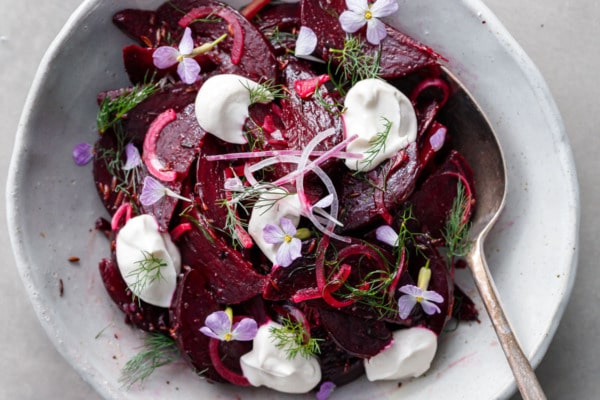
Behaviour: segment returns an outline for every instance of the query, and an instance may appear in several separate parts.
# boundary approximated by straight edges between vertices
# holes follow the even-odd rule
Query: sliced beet
[[[169,85],[154,94],[139,104],[128,113],[127,117],[124,121],[124,127],[128,139],[141,148],[145,136],[148,130],[150,125],[156,116],[168,109],[172,109],[178,114],[182,113],[187,107],[195,102],[197,91],[193,86],[187,85],[180,83]],[[197,136],[199,132],[193,131],[192,133]]]
[[[172,334],[183,357],[194,369],[198,373],[202,372],[202,376],[218,381],[223,381],[212,365],[209,353],[209,337],[203,334],[199,330],[204,324],[206,317],[213,312],[221,310],[213,295],[207,288],[205,278],[197,270],[187,269],[179,283],[175,294],[170,312],[172,323]]]
[[[391,343],[392,339],[392,334],[383,321],[370,319],[365,319],[346,314],[332,309],[321,308],[319,311],[322,325],[331,337],[339,346],[350,354],[358,357],[365,358],[373,356],[379,353]]]
[[[384,24],[388,35],[381,41],[380,74],[383,79],[393,79],[405,76],[413,72],[429,67],[437,65],[440,56],[424,45],[388,25]],[[344,45],[344,39],[347,33],[342,30],[338,17],[347,8],[344,0],[331,0],[327,1],[317,0],[301,0],[301,19],[302,25],[310,28],[316,33],[318,40],[316,52],[326,60],[330,57],[330,48],[342,49]],[[379,47],[367,44],[366,53],[375,56]],[[366,42],[363,29],[358,32]]]
[[[100,275],[104,285],[110,297],[126,315],[126,322],[131,324],[147,332],[167,332],[169,328],[169,313],[167,309],[155,306],[133,297],[125,282],[122,277],[118,267],[114,260],[104,258],[99,264]]]
[[[364,374],[364,366],[363,359],[349,355],[345,350],[341,348],[332,340],[328,338],[318,343],[319,345],[321,354],[328,356],[324,357],[319,357],[319,361],[322,375],[322,382],[330,381],[339,386],[351,382]]]
[[[421,168],[419,161],[416,143],[412,143],[393,158],[366,174],[366,178],[355,174],[351,171],[347,171],[342,179],[340,201],[343,212],[340,220],[344,225],[343,230],[348,232],[386,222],[382,216],[392,214],[414,190]]]
[[[147,44],[147,41],[157,46],[158,31],[156,13],[150,10],[128,9],[120,11],[113,15],[113,22],[117,27],[131,38],[136,41],[141,45]]]
[[[177,119],[165,127],[160,134],[156,147],[157,155],[162,161],[166,168],[176,172],[179,180],[187,176],[191,167],[199,152],[202,139],[206,132],[201,128],[197,121],[195,113],[195,106],[193,103],[186,106],[181,112],[177,113]]]
[[[214,294],[217,301],[222,304],[238,304],[254,297],[262,293],[267,282],[267,277],[259,274],[254,270],[251,262],[242,256],[240,252],[230,246],[227,242],[217,235],[204,216],[198,213],[192,217],[196,223],[193,229],[181,237],[180,246],[183,263],[189,265],[200,272],[208,282],[208,286]]]
[[[421,231],[430,233],[434,238],[442,238],[444,231],[446,222],[450,214],[455,197],[457,193],[457,186],[460,181],[459,175],[464,177],[469,184],[470,188],[474,189],[473,174],[471,169],[461,154],[453,150],[449,154],[441,166],[431,175],[424,182],[411,196],[406,202],[412,206],[413,214],[421,226]],[[476,200],[473,196],[472,200]]]

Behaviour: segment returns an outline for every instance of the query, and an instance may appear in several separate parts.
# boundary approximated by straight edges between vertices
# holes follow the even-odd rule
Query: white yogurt
[[[428,370],[435,355],[437,348],[437,335],[429,329],[422,327],[413,327],[406,329],[398,330],[393,333],[393,341],[391,346],[375,356],[369,359],[364,361],[366,375],[369,381],[386,380],[401,380],[420,376]]]
[[[247,140],[244,134],[243,127],[249,115],[248,108],[251,103],[250,91],[263,90],[267,99],[271,94],[261,85],[244,77],[233,74],[220,74],[212,77],[205,81],[198,92],[195,103],[195,110],[197,121],[204,130],[227,142],[237,144],[246,144]]]
[[[130,219],[118,233],[116,241],[116,257],[120,272],[124,280],[135,295],[147,303],[166,308],[170,306],[172,297],[176,287],[177,276],[181,270],[181,260],[179,251],[170,238],[169,234],[160,232],[158,224],[153,216],[145,214]],[[149,257],[160,259],[164,266],[160,267],[160,276],[157,280],[148,277],[153,276],[144,273],[138,274],[142,265],[151,265],[143,261]],[[143,278],[147,284],[139,284]]]
[[[256,336],[253,341],[253,350],[239,358],[243,374],[253,386],[265,386],[284,393],[306,393],[313,389],[321,381],[321,372],[319,363],[316,357],[312,356],[307,358],[299,355],[292,359],[288,358],[286,351],[277,347],[270,332],[271,328],[282,328],[280,324],[271,321],[259,328]]]
[[[410,100],[401,92],[393,86],[380,79],[365,79],[355,84],[347,93],[344,104],[345,110],[343,115],[346,137],[357,134],[358,138],[352,141],[347,147],[347,152],[363,154],[363,159],[346,159],[345,162],[348,168],[357,171],[367,171],[371,170],[384,161],[390,158],[416,140],[417,130],[417,120],[415,112]],[[376,146],[374,142],[386,129],[387,123],[391,125],[383,146]],[[369,154],[370,150],[379,150],[375,156]]]

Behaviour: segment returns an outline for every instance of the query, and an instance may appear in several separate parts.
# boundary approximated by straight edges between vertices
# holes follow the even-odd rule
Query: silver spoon
[[[450,132],[458,132],[453,138],[456,147],[465,157],[474,170],[475,190],[477,197],[470,233],[473,243],[466,259],[481,297],[513,373],[518,388],[524,400],[541,400],[546,398],[533,369],[529,361],[523,352],[512,330],[501,304],[492,278],[487,265],[483,247],[485,238],[500,214],[505,203],[506,193],[506,169],[502,152],[494,131],[483,113],[466,89],[450,72],[444,69],[445,76],[450,83],[454,93],[444,108],[444,113],[439,117],[448,127]]]

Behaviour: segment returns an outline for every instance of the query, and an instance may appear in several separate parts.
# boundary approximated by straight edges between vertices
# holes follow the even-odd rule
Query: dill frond
[[[134,277],[135,281],[130,287],[131,291],[134,293],[140,293],[148,286],[159,279],[163,279],[162,272],[162,268],[167,267],[167,263],[163,259],[159,258],[148,252],[142,250],[143,259],[135,263],[139,266],[127,275],[127,278]]]
[[[392,127],[392,121],[382,116],[381,118],[383,121],[383,130],[376,133],[376,134],[369,142],[369,147],[365,153],[366,157],[360,162],[367,167],[367,168],[371,166],[378,154],[385,150],[386,143],[390,132]]]
[[[379,49],[375,55],[368,54],[364,43],[356,36],[353,35],[346,38],[342,49],[330,49],[333,60],[338,63],[337,67],[333,69],[330,62],[328,66],[331,77],[336,75],[341,77],[340,81],[335,84],[343,95],[343,87],[349,83],[351,87],[357,82],[361,80],[378,77],[380,68],[380,53]]]
[[[312,338],[305,328],[302,322],[293,321],[289,318],[283,318],[281,322],[282,328],[275,327],[271,327],[270,332],[272,339],[276,347],[285,351],[289,359],[294,359],[299,355],[305,358],[308,358],[314,355],[320,354],[320,349],[319,342],[324,339]]]
[[[119,381],[124,387],[129,388],[137,382],[142,382],[146,379],[158,368],[174,361],[179,357],[178,349],[174,340],[166,335],[158,333],[151,333],[144,339],[144,343],[140,348],[140,352],[128,361],[122,369]]]
[[[454,199],[450,214],[446,222],[443,235],[447,251],[447,257],[450,265],[455,257],[464,257],[469,251],[472,243],[469,237],[470,222],[464,222],[464,216],[467,209],[469,200],[464,187],[460,180],[457,184],[457,193]]]
[[[152,84],[144,84],[136,85],[128,91],[112,99],[106,97],[102,102],[97,117],[97,125],[98,129],[101,134],[105,132],[116,123],[122,119],[129,111],[153,94],[160,88],[161,83],[157,82]]]

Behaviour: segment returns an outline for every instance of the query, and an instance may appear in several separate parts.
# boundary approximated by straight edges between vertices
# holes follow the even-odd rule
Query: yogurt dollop
[[[270,332],[271,328],[282,328],[280,324],[271,321],[260,327],[253,341],[253,350],[239,358],[243,374],[253,386],[265,386],[284,393],[306,393],[313,389],[321,381],[321,372],[319,363],[316,357],[311,356],[308,358],[301,356],[289,359],[285,350],[277,347],[274,342]]]
[[[384,380],[400,380],[420,376],[429,369],[437,349],[437,335],[429,329],[422,327],[414,327],[406,329],[398,330],[393,333],[393,342],[391,346],[375,356],[369,359],[364,361],[366,375],[369,381]]]
[[[201,87],[197,95],[195,103],[195,112],[198,123],[204,130],[227,142],[237,144],[246,144],[247,140],[244,134],[243,127],[246,120],[249,115],[248,108],[251,103],[250,91],[260,90],[264,98],[269,98],[269,93],[262,85],[244,77],[233,74],[220,74],[207,79]]]
[[[120,272],[124,280],[135,295],[147,303],[166,308],[170,306],[172,297],[176,287],[176,279],[181,270],[181,259],[179,251],[170,238],[169,234],[160,232],[158,224],[153,216],[144,214],[130,219],[119,232],[116,239],[116,257]],[[154,272],[149,274],[139,269],[144,266],[149,267],[158,267],[149,264],[148,259],[160,260],[160,274],[158,278],[152,279]],[[145,284],[140,283],[142,279],[146,279]]]
[[[348,92],[344,104],[346,110],[343,115],[344,124],[347,137],[355,134],[359,136],[347,146],[347,152],[363,154],[363,159],[346,159],[345,162],[348,168],[357,171],[369,171],[398,152],[416,140],[417,130],[417,120],[415,112],[410,100],[400,91],[385,81],[378,79],[366,79],[356,83]],[[385,142],[378,145],[374,144],[377,139],[385,134]],[[380,150],[374,156],[369,153],[376,149]]]
[[[261,195],[252,211],[248,224],[248,232],[265,256],[274,264],[276,264],[276,256],[278,245],[272,244],[265,241],[263,230],[266,224],[279,224],[282,218],[287,218],[297,227],[300,221],[301,210],[301,206],[298,194],[289,194],[280,188],[270,190]]]

